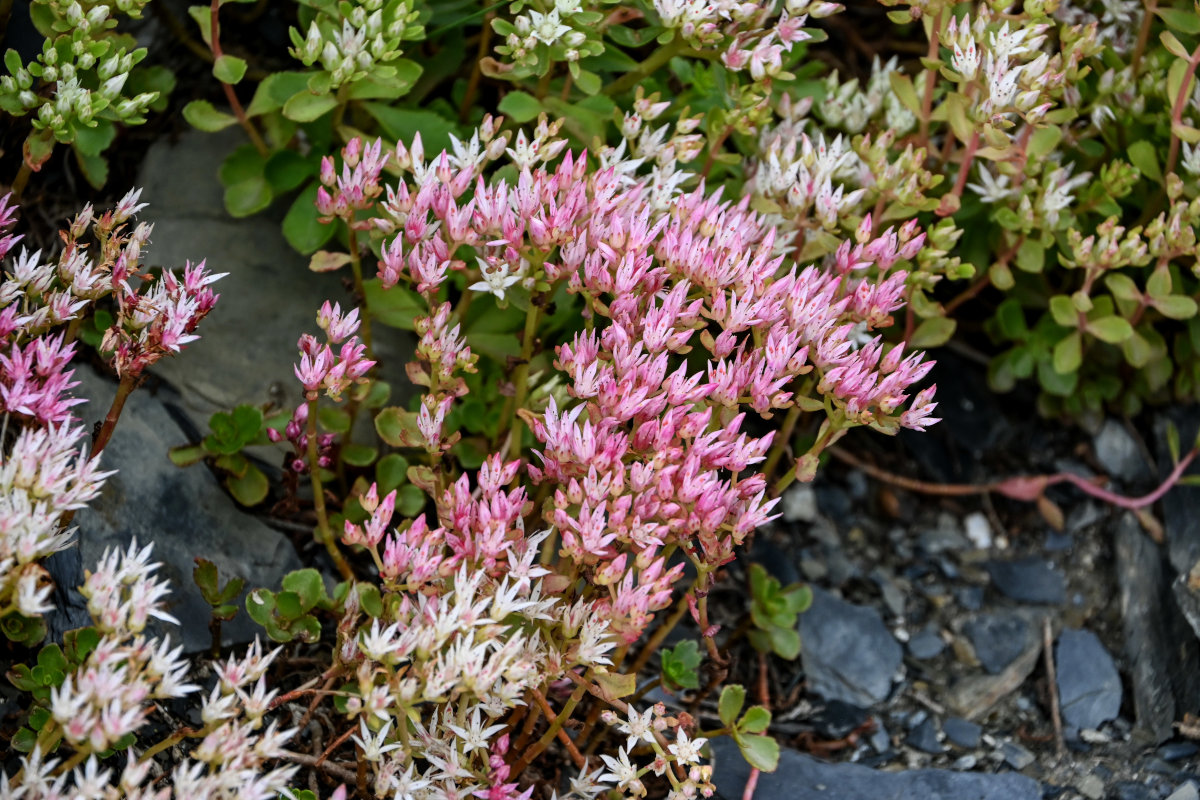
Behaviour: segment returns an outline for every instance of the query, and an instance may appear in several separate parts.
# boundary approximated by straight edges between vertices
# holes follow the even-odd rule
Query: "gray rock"
[[[209,415],[244,403],[257,404],[272,400],[288,406],[300,402],[300,389],[293,373],[297,340],[303,332],[320,334],[314,318],[324,300],[340,301],[344,309],[353,302],[336,275],[312,273],[307,258],[290,249],[280,230],[282,209],[234,221],[225,214],[217,172],[224,157],[243,141],[239,130],[216,134],[188,130],[175,142],[163,137],[149,148],[140,175],[144,201],[150,204],[140,217],[154,223],[148,262],[174,268],[205,259],[210,270],[229,274],[213,286],[221,298],[198,331],[201,338],[187,347],[181,357],[163,359],[153,370],[183,392],[185,409],[199,429],[206,432]],[[413,352],[410,335],[376,324],[373,329],[376,356],[394,390],[393,400],[404,400],[394,394],[409,387],[403,367]]]
[[[1157,749],[1157,755],[1165,761],[1170,762],[1182,760],[1191,757],[1200,751],[1200,747],[1193,742],[1187,741],[1168,742]]]
[[[126,548],[133,537],[141,544],[154,543],[154,559],[164,564],[157,573],[171,582],[172,592],[169,611],[182,622],[182,641],[189,652],[208,648],[210,609],[193,583],[192,572],[196,556],[214,561],[223,580],[237,575],[247,580],[247,588],[277,588],[284,573],[302,566],[289,540],[283,535],[240,511],[203,465],[184,469],[174,466],[167,458],[167,449],[186,439],[160,400],[143,389],[132,393],[109,445],[102,454],[103,467],[120,471],[108,479],[100,497],[75,517],[83,565],[91,567],[108,547]],[[104,418],[116,386],[82,365],[74,375],[82,382],[76,393],[91,400],[78,411],[86,424]],[[224,643],[245,642],[262,632],[242,610],[234,620],[222,626]]]
[[[1091,800],[1099,800],[1103,797],[1104,791],[1104,782],[1097,776],[1093,774],[1089,774],[1079,781],[1076,787],[1080,793]]]
[[[913,657],[923,660],[934,658],[944,650],[945,644],[935,628],[921,631],[910,639],[907,644],[908,651]]]
[[[884,602],[890,613],[897,617],[904,616],[906,604],[906,592],[899,586],[889,570],[882,566],[876,566],[869,575],[879,588]]]
[[[815,490],[810,483],[798,483],[786,491],[782,497],[780,509],[784,519],[789,522],[811,522],[816,519],[818,512],[817,498]]]
[[[992,561],[987,564],[987,569],[995,585],[1006,596],[1016,601],[1036,604],[1061,605],[1065,602],[1065,579],[1062,573],[1045,559],[1033,557],[1010,561]]]
[[[951,765],[950,769],[964,771],[974,769],[978,763],[978,759],[972,754],[966,754],[955,760]]]
[[[1200,790],[1194,781],[1189,780],[1178,787],[1169,796],[1166,800],[1200,800]]]
[[[1192,708],[1200,698],[1200,676],[1194,666],[1200,659],[1200,643],[1192,636],[1180,610],[1187,614],[1190,602],[1200,603],[1182,581],[1176,583],[1174,597],[1167,586],[1166,567],[1161,550],[1145,535],[1135,517],[1127,513],[1117,519],[1115,533],[1116,565],[1124,638],[1124,655],[1131,672],[1133,697],[1139,738],[1157,744],[1171,738],[1180,707]]]
[[[886,772],[851,763],[825,763],[794,751],[784,750],[777,771],[759,775],[755,796],[761,800],[781,800],[795,798],[810,800],[847,800],[851,798],[870,798],[874,800],[1041,800],[1041,788],[1037,782],[1025,776],[1013,774],[996,775],[935,769]],[[714,777],[718,792],[725,798],[740,797],[749,773],[749,767],[729,737],[721,737],[712,742],[715,764]]]
[[[947,703],[955,712],[969,720],[980,718],[1000,700],[1021,686],[1038,663],[1042,648],[1041,637],[1032,634],[1028,639],[1026,648],[998,675],[972,675],[964,677],[951,686],[947,696]]]
[[[1163,514],[1163,526],[1166,533],[1170,563],[1177,574],[1186,574],[1200,559],[1200,515],[1194,512],[1200,506],[1200,486],[1175,486],[1161,498]],[[1167,422],[1173,422],[1178,430],[1180,443],[1193,442],[1200,427],[1200,407],[1193,405],[1168,410],[1155,421],[1156,454],[1160,472],[1160,479],[1165,478],[1173,466],[1166,440]],[[1200,475],[1200,460],[1192,461],[1184,475]]]
[[[1149,476],[1149,468],[1143,457],[1138,444],[1121,422],[1110,418],[1105,421],[1099,432],[1093,439],[1094,452],[1097,460],[1108,474],[1127,483],[1136,483]]]
[[[1184,574],[1177,577],[1172,586],[1172,591],[1174,598],[1183,614],[1196,636],[1200,637],[1200,593],[1190,587],[1188,574]]]
[[[987,672],[993,675],[999,674],[1025,650],[1033,633],[1029,623],[1019,615],[1011,612],[1001,611],[993,614],[981,614],[972,618],[965,623],[963,629],[970,641],[981,664]]]
[[[1000,751],[1006,764],[1019,771],[1024,769],[1035,761],[1035,756],[1026,748],[1014,742],[1009,741],[1003,744]]]
[[[816,694],[828,700],[839,700],[863,708],[886,699],[891,688],[892,677],[902,662],[902,650],[874,609],[852,605],[817,587],[810,610],[800,616],[799,629],[802,640],[801,658],[809,688]]]
[[[1094,729],[1106,721],[1116,717],[1120,709],[1122,690],[1120,678],[1111,657],[1095,635],[1091,631],[1064,629],[1060,635],[1055,651],[1057,681],[1063,719],[1067,725],[1080,729]]]
[[[910,731],[905,741],[907,745],[923,752],[936,755],[942,754],[946,750],[938,738],[937,723],[933,717],[928,717]]]
[[[979,746],[981,739],[982,729],[980,725],[958,717],[949,717],[943,723],[943,731],[950,742],[962,748],[972,749]]]
[[[928,554],[933,555],[947,551],[957,552],[970,548],[970,543],[962,531],[960,521],[948,514],[943,513],[939,517],[936,527],[924,530],[918,535],[918,541],[922,549]]]

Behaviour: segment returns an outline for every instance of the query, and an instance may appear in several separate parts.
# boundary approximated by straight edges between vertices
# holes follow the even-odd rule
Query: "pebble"
[[[1001,754],[1005,762],[1014,769],[1020,771],[1027,767],[1035,761],[1035,756],[1026,748],[1012,741],[1003,743],[1001,750]]]
[[[994,675],[1000,673],[1023,652],[1032,634],[1029,624],[1025,619],[1012,612],[1001,611],[993,614],[981,614],[972,618],[963,626],[963,630],[969,639],[980,662],[987,672]]]
[[[1103,797],[1104,791],[1104,782],[1094,774],[1089,774],[1079,781],[1075,788],[1083,795],[1091,800],[1099,800]]]
[[[1010,561],[990,561],[986,566],[997,589],[1012,600],[1035,604],[1062,605],[1066,600],[1065,579],[1062,573],[1045,559],[1037,557],[1031,557]]]
[[[984,591],[983,587],[975,586],[965,586],[956,588],[954,593],[956,601],[965,610],[974,612],[982,608],[984,596]]]
[[[1157,753],[1159,757],[1166,761],[1170,762],[1182,760],[1190,757],[1200,752],[1200,748],[1194,742],[1186,741],[1178,741],[1167,743],[1158,748]]]
[[[1060,635],[1055,651],[1058,688],[1063,719],[1067,725],[1081,729],[1096,729],[1103,723],[1116,717],[1120,710],[1122,695],[1122,684],[1113,660],[1093,632],[1082,630],[1064,629]]]
[[[962,748],[972,749],[979,746],[981,739],[982,729],[980,725],[958,717],[949,717],[943,723],[943,731],[950,742]]]
[[[1110,797],[1114,800],[1158,800],[1150,788],[1141,783],[1134,781],[1120,781],[1113,785],[1110,792]]]
[[[936,720],[930,716],[914,728],[906,738],[906,744],[920,751],[935,755],[942,754],[946,750],[939,740]]]
[[[972,769],[977,765],[978,761],[977,757],[971,754],[967,754],[960,757],[951,764],[951,769],[962,771],[967,771]]]
[[[1123,424],[1114,419],[1107,419],[1093,440],[1094,453],[1098,462],[1110,476],[1132,483],[1148,477],[1149,470],[1142,456],[1138,444]]]
[[[981,512],[976,512],[967,516],[963,521],[965,532],[968,539],[977,549],[989,549],[992,544],[992,529],[986,515]]]
[[[817,495],[811,483],[800,483],[794,485],[784,493],[781,503],[781,511],[784,519],[789,522],[802,522],[811,523],[817,518],[818,512]]]
[[[934,629],[925,629],[914,636],[908,641],[907,646],[910,654],[915,658],[923,660],[932,659],[941,653],[945,647],[945,643]]]
[[[888,631],[876,609],[850,604],[819,588],[814,588],[812,608],[800,616],[799,629],[804,645],[801,652],[802,665],[811,691],[827,700],[838,700],[864,708],[884,700],[890,692],[893,678],[902,663],[902,647]]]

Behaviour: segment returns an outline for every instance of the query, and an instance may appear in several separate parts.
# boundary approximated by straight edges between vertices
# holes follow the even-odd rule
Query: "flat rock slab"
[[[891,690],[892,678],[900,667],[903,653],[901,646],[887,629],[877,611],[872,608],[850,604],[819,588],[815,588],[812,608],[800,615],[799,630],[802,639],[801,658],[809,689],[826,700],[837,700],[864,708],[885,700]]]
[[[171,582],[172,593],[167,609],[182,622],[182,641],[190,653],[210,646],[208,627],[210,609],[192,580],[195,557],[204,557],[217,564],[222,581],[234,576],[245,578],[248,589],[259,587],[277,588],[285,572],[302,567],[290,541],[284,535],[240,511],[203,464],[181,469],[168,460],[167,449],[186,440],[161,400],[142,388],[130,396],[110,443],[101,455],[104,468],[120,470],[108,479],[100,496],[75,516],[83,568],[92,569],[107,547],[126,548],[135,537],[140,545],[154,543],[153,559],[164,564],[157,573]],[[104,417],[117,386],[84,366],[76,367],[77,394],[90,402],[75,409],[87,425]],[[248,641],[263,632],[244,612],[243,597],[238,597],[239,615],[221,627],[225,644]]]
[[[308,257],[296,253],[283,237],[280,225],[283,207],[235,221],[225,213],[217,174],[222,160],[244,141],[238,130],[215,135],[190,130],[173,143],[163,138],[150,147],[139,176],[147,206],[138,219],[154,223],[147,263],[173,268],[205,259],[210,271],[229,274],[212,286],[221,298],[197,331],[201,339],[187,346],[179,357],[161,360],[152,370],[182,392],[186,411],[201,431],[207,431],[208,416],[243,403],[260,404],[270,400],[293,406],[301,401],[301,388],[293,373],[299,335],[306,332],[320,335],[315,316],[326,299],[347,308],[353,303],[337,275],[319,274],[308,270]],[[411,334],[376,324],[373,329],[377,359],[381,360],[382,376],[393,384],[393,401],[410,386],[403,369],[413,352]]]
[[[856,764],[842,763],[830,764],[793,751],[784,750],[775,773],[764,773],[759,776],[755,793],[756,800],[863,800],[1041,800],[1043,790],[1036,780],[1017,774],[986,774],[933,769],[924,769],[901,772],[884,772]],[[714,778],[718,793],[726,799],[741,797],[750,769],[729,737],[721,737],[712,743],[715,765]]]
[[[1063,629],[1055,649],[1057,680],[1063,719],[1072,728],[1093,729],[1116,717],[1119,712],[1122,696],[1121,680],[1111,657],[1094,633],[1084,630]]]

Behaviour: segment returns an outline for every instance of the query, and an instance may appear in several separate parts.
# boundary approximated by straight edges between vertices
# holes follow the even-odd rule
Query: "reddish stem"
[[[259,154],[265,157],[270,151],[266,143],[248,118],[244,109],[237,97],[232,85],[220,81],[228,103],[239,123],[245,131]],[[210,13],[210,45],[213,55],[214,63],[224,55],[219,43],[219,14],[220,0],[211,0]]]
[[[1174,126],[1182,124],[1182,114],[1188,98],[1190,85],[1200,61],[1200,46],[1197,46],[1188,61],[1186,70],[1172,109],[1171,117],[1172,129],[1168,156],[1164,173],[1173,173],[1180,145],[1179,137],[1174,133]]]

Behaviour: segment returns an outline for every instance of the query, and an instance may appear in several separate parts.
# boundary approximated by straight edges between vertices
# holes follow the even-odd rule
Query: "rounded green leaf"
[[[266,498],[269,488],[269,483],[265,475],[254,465],[250,464],[241,477],[232,475],[226,478],[226,485],[234,498],[239,504],[249,507],[259,504]]]
[[[183,109],[183,117],[194,127],[205,132],[217,132],[237,123],[237,119],[232,115],[217,110],[210,102],[203,100],[192,100]]]
[[[721,721],[726,727],[732,728],[743,708],[747,692],[743,686],[736,684],[725,685],[721,693],[718,704],[718,714]]]
[[[375,473],[379,494],[383,496],[405,483],[407,478],[408,461],[402,456],[394,453],[383,457],[376,465]]]
[[[1053,354],[1053,367],[1055,372],[1064,375],[1076,372],[1080,367],[1082,360],[1082,334],[1078,331],[1073,331],[1056,344]]]
[[[224,196],[226,209],[230,215],[236,218],[248,217],[265,209],[269,206],[273,196],[270,186],[264,178],[256,177],[227,187]]]
[[[291,246],[298,252],[304,254],[311,254],[330,240],[335,232],[335,225],[321,223],[315,204],[319,184],[314,181],[307,186],[296,198],[286,215],[282,226],[285,237]]]
[[[952,336],[957,324],[955,320],[945,317],[935,317],[925,320],[916,328],[909,343],[909,347],[915,349],[925,349],[938,347],[946,343]]]
[[[332,110],[339,104],[334,96],[326,94],[317,95],[305,90],[296,94],[287,101],[283,108],[283,115],[289,119],[298,122],[311,122],[321,117]]]
[[[241,81],[247,71],[247,64],[245,60],[228,54],[224,54],[215,60],[212,71],[215,78],[226,84],[235,85]]]
[[[1111,344],[1118,344],[1132,336],[1133,331],[1132,327],[1128,321],[1121,317],[1113,315],[1093,320],[1089,320],[1086,326],[1087,331],[1098,339]]]
[[[1189,297],[1181,295],[1170,295],[1163,297],[1155,298],[1151,302],[1160,313],[1171,319],[1182,320],[1194,317],[1198,310],[1196,301]]]
[[[780,750],[778,742],[770,736],[759,734],[754,735],[741,735],[735,736],[735,740],[743,756],[751,766],[763,772],[773,772],[778,765]]]
[[[360,467],[366,467],[373,463],[378,453],[377,448],[367,445],[350,443],[343,446],[341,452],[342,460],[348,465]]]
[[[498,105],[499,110],[517,123],[524,123],[535,119],[544,110],[541,102],[533,96],[520,90],[507,93]]]

